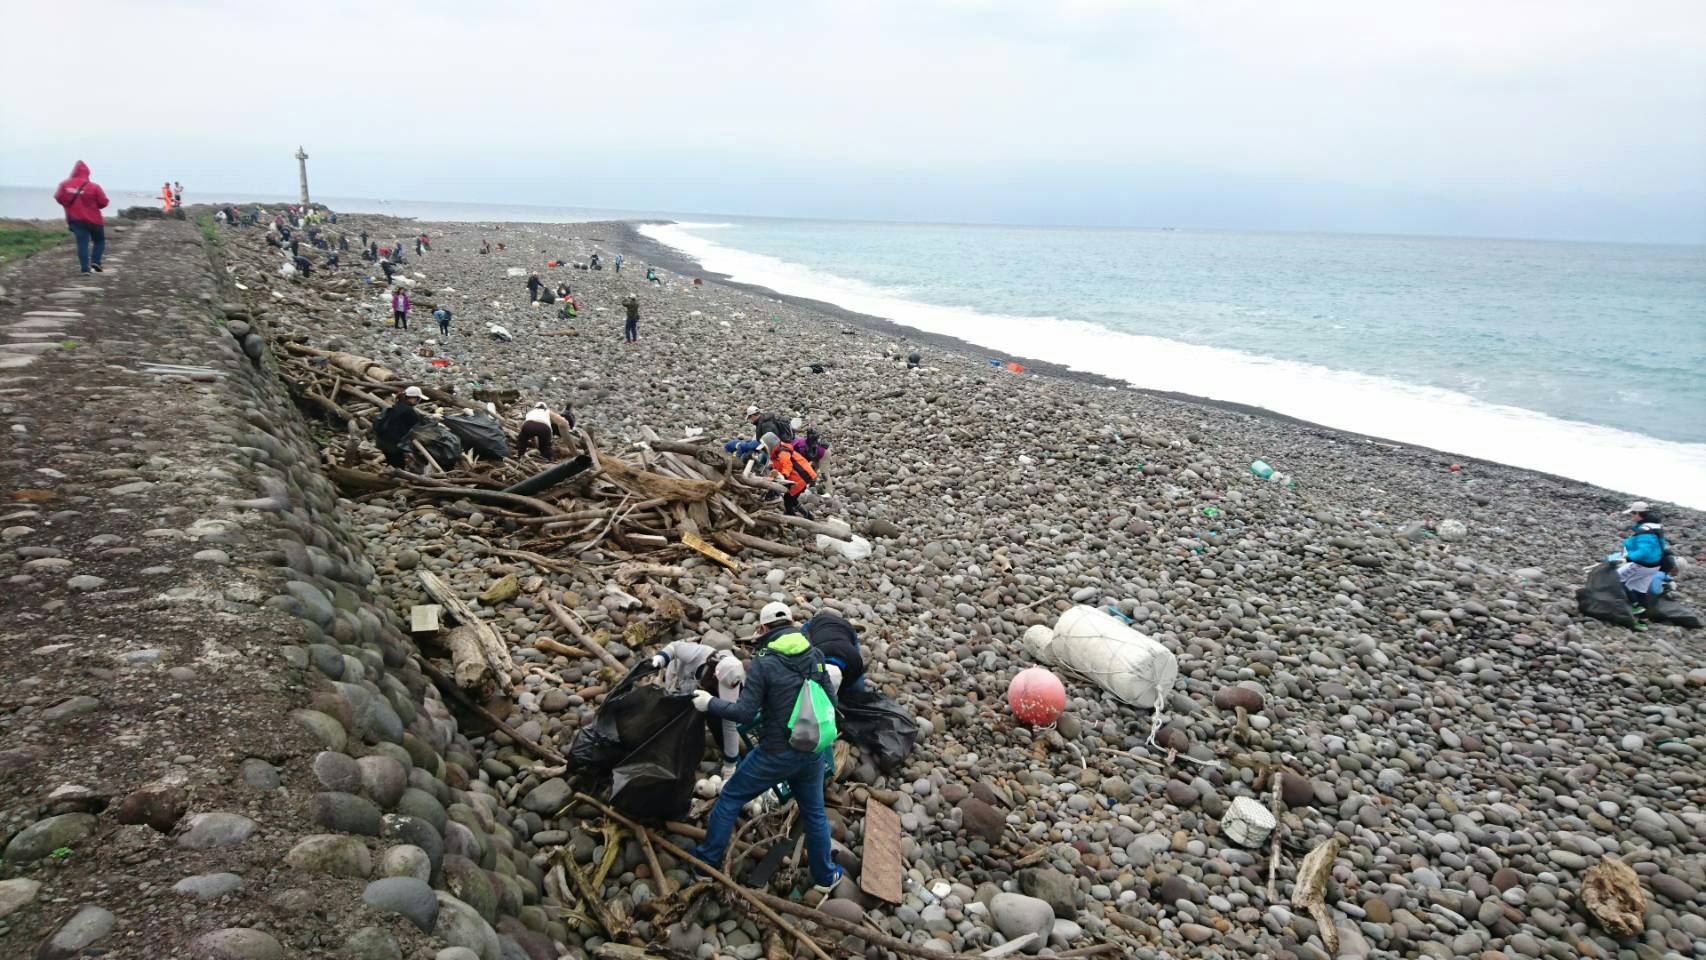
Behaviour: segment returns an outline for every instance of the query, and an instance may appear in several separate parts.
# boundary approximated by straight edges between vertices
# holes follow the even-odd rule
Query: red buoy
[[[1065,706],[1065,691],[1062,683],[1053,673],[1042,667],[1031,667],[1020,672],[1011,681],[1007,695],[1010,708],[1019,720],[1034,727],[1052,724],[1061,716]]]

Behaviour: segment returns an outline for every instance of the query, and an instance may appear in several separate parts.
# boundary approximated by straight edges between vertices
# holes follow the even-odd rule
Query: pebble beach
[[[452,336],[442,339],[421,310],[411,331],[393,331],[378,286],[362,287],[316,330],[320,345],[372,355],[410,379],[467,392],[476,381],[573,408],[604,439],[742,434],[748,404],[802,418],[832,441],[829,495],[806,497],[808,509],[847,521],[875,545],[871,557],[752,558],[737,575],[706,563],[677,587],[703,604],[698,638],[726,645],[750,635],[761,600],[841,610],[862,627],[873,681],[921,718],[920,745],[893,777],[861,764],[851,779],[894,805],[905,826],[906,902],[869,914],[886,934],[959,954],[991,948],[1030,926],[1056,949],[1112,937],[1138,956],[1326,956],[1315,920],[1267,897],[1267,853],[1231,844],[1218,825],[1234,798],[1281,795],[1282,892],[1302,855],[1333,836],[1343,844],[1329,888],[1341,956],[1705,956],[1706,768],[1706,659],[1700,634],[1660,625],[1641,635],[1574,615],[1583,569],[1621,540],[1623,496],[1564,480],[1061,373],[995,368],[978,348],[709,279],[619,224],[418,224],[350,216],[335,229],[432,238],[432,251],[404,266],[417,296],[454,309]],[[1114,607],[1178,657],[1180,674],[1158,742],[1147,743],[1148,716],[1068,674],[1068,712],[1050,729],[1017,724],[1003,700],[1008,680],[1030,663],[1019,636],[1077,603]],[[362,532],[381,569],[423,565],[470,584],[498,575],[495,563],[401,500],[361,506]],[[1604,857],[1622,858],[1640,877],[1649,903],[1643,932],[1616,938],[1593,921],[1582,901],[1584,874]],[[712,909],[659,937],[686,954],[744,956],[758,933]],[[544,690],[518,699],[518,718],[546,740],[591,705]],[[533,304],[509,267],[570,285],[581,315],[571,322]],[[1675,508],[1667,523],[1680,553],[1697,553],[1701,515]],[[526,605],[492,612],[520,642],[542,626]],[[621,343],[622,296],[641,300],[640,343]],[[635,901],[651,893],[632,873],[613,872],[607,895]],[[861,824],[834,814],[837,840],[858,851]],[[1256,479],[1248,465],[1261,458],[1291,477],[1289,485]],[[585,262],[596,250],[606,269],[546,268],[546,261]],[[489,338],[486,323],[503,324],[514,341]],[[481,237],[506,249],[478,256]]]

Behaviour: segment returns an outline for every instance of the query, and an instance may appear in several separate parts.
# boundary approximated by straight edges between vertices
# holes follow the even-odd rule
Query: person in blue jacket
[[[1644,502],[1631,504],[1627,511],[1633,518],[1632,534],[1623,540],[1623,554],[1617,572],[1628,596],[1636,619],[1635,629],[1646,629],[1648,611],[1653,607],[1667,578],[1670,559],[1660,511]]]
[[[695,858],[719,868],[742,806],[784,781],[789,784],[803,824],[810,872],[817,891],[827,895],[842,878],[844,870],[831,859],[831,840],[823,793],[824,762],[818,753],[795,750],[789,744],[789,724],[797,697],[806,682],[818,682],[834,699],[823,657],[793,622],[792,613],[785,603],[771,602],[760,611],[756,654],[752,657],[739,698],[733,704],[700,689],[693,693],[694,707],[713,718],[744,724],[761,717],[758,748],[747,752],[724,785],[710,813],[703,841],[690,852]]]

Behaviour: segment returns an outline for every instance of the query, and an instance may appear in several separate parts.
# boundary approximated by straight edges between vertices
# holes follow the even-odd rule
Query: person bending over
[[[690,852],[699,860],[720,867],[741,807],[782,782],[789,783],[804,828],[809,867],[817,891],[827,895],[843,876],[843,869],[831,859],[831,842],[823,795],[824,751],[799,751],[790,745],[790,726],[796,702],[806,683],[818,683],[833,702],[823,659],[794,624],[791,612],[784,603],[773,602],[763,607],[758,621],[762,631],[739,698],[732,703],[701,690],[693,694],[695,707],[715,719],[747,723],[760,718],[759,747],[747,753],[724,785],[710,813],[703,841]]]
[[[745,668],[736,654],[693,641],[679,640],[671,643],[651,658],[652,666],[664,670],[664,685],[669,692],[676,695],[689,694],[697,690],[711,692],[724,701],[733,702],[738,699],[745,679]],[[725,780],[734,774],[734,764],[739,760],[740,746],[738,726],[734,721],[724,719],[722,723],[718,743],[723,763],[722,775]]]
[[[789,515],[799,516],[811,521],[815,518],[801,506],[798,499],[810,482],[816,480],[816,472],[804,456],[785,444],[773,433],[766,433],[760,441],[769,459],[770,467],[789,487],[783,495],[784,512]]]
[[[518,457],[526,453],[530,444],[537,444],[540,456],[546,460],[552,457],[552,446],[553,431],[551,413],[546,403],[541,401],[536,403],[526,414],[518,436]]]

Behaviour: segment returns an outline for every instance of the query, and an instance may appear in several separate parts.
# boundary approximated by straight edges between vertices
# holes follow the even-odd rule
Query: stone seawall
[[[80,277],[61,251],[40,255],[8,270],[0,310],[0,415],[7,437],[0,459],[0,691],[0,956],[68,957],[103,949],[108,957],[435,957],[439,960],[558,957],[568,934],[542,907],[543,873],[524,818],[512,814],[479,774],[476,748],[462,736],[387,603],[374,597],[374,572],[319,461],[318,449],[278,380],[265,341],[265,311],[252,315],[195,223],[164,220],[113,224],[105,273]]]

